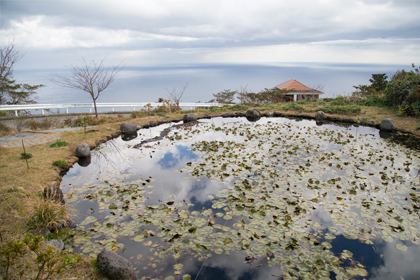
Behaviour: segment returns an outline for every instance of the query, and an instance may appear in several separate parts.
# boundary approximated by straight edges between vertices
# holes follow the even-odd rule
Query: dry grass
[[[33,207],[33,211],[29,216],[27,220],[27,224],[28,228],[36,231],[42,233],[45,229],[54,230],[58,228],[62,225],[70,221],[73,221],[76,216],[76,211],[73,207],[59,203],[50,198],[45,199],[43,198],[38,198]]]

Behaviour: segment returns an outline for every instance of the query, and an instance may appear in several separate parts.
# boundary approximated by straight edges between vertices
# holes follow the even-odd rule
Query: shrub
[[[33,267],[38,270],[35,280],[42,279],[52,279],[52,276],[61,274],[66,268],[72,269],[76,263],[83,263],[83,258],[78,254],[73,254],[69,255],[62,251],[57,251],[50,246],[45,247],[43,243],[45,239],[41,236],[34,236],[30,234],[26,234],[23,240],[11,241],[0,246],[0,278],[7,280],[12,279],[21,279],[28,270],[23,268]]]
[[[14,122],[16,129],[17,132],[23,131],[22,130],[24,126],[26,117],[24,116],[19,116],[14,119]]]
[[[52,125],[52,120],[51,122],[48,118],[44,118],[40,123],[41,124],[39,124],[42,129],[49,129]]]
[[[68,144],[67,142],[60,139],[57,139],[59,140],[55,140],[57,141],[49,145],[49,147],[60,147],[67,146]]]
[[[384,95],[378,96],[380,95],[372,95],[365,98],[358,100],[357,104],[367,106],[385,107],[389,107],[389,103],[386,99]]]
[[[63,123],[65,127],[66,126],[72,126],[73,125],[73,121],[71,117],[67,118],[66,118]]]
[[[419,101],[415,101],[417,102],[414,102],[404,106],[405,105],[400,105],[397,114],[400,116],[412,116],[416,117],[420,115],[420,103]]]
[[[24,159],[29,159],[33,157],[34,156],[30,153],[21,153],[21,157],[19,158]]]
[[[331,101],[331,105],[337,106],[341,106],[350,104],[350,101],[346,99],[342,96],[341,95]]]
[[[15,131],[10,127],[1,123],[0,124],[0,136],[8,135],[13,133]]]
[[[130,117],[131,115],[131,118],[143,117],[148,116],[149,113],[144,109],[142,109],[138,111],[132,111]]]
[[[29,127],[32,130],[37,130],[40,126],[40,125],[33,117],[32,119],[25,122],[25,126]]]
[[[52,164],[52,165],[60,168],[64,168],[68,167],[68,163],[67,162],[62,160],[57,160],[59,161],[54,161]]]
[[[93,116],[91,116],[87,115],[89,116],[79,117],[74,120],[73,126],[80,127],[84,127],[92,125],[98,125],[106,122],[107,121],[106,118],[102,117],[102,116],[98,118],[98,119]]]

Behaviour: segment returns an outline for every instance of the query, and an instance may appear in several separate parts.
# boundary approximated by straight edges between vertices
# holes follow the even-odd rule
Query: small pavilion
[[[303,99],[310,98],[314,100],[318,100],[319,99],[319,95],[324,94],[323,92],[309,88],[295,79],[292,79],[280,84],[275,87],[282,90],[286,90],[290,91],[285,94],[285,95],[291,97],[287,100],[294,101],[292,100],[298,101],[305,100]]]

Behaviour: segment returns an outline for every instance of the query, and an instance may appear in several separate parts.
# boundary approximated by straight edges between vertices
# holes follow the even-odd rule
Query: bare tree
[[[100,95],[114,80],[116,75],[123,67],[122,62],[116,66],[108,67],[104,66],[105,57],[98,62],[92,61],[88,63],[83,57],[80,65],[71,65],[69,66],[72,70],[71,76],[62,76],[55,74],[51,81],[57,85],[69,88],[79,89],[89,93],[91,96],[94,104],[96,119],[98,116],[96,101]]]
[[[45,85],[41,85],[17,84],[13,77],[13,72],[15,64],[24,56],[24,54],[20,54],[18,50],[16,50],[16,44],[13,40],[3,44],[0,48],[0,105],[5,104],[33,104],[37,102],[33,99],[37,89]]]
[[[169,94],[169,98],[176,106],[179,111],[180,109],[179,104],[184,93],[186,89],[189,85],[187,81],[186,83],[182,83],[182,87],[183,86],[180,90],[177,91],[175,87],[170,90],[169,91],[166,87],[165,89],[168,93]]]
[[[315,84],[311,86],[310,87],[310,88],[316,91],[318,91],[322,92],[324,89],[325,85],[319,84]]]
[[[7,43],[2,44],[0,51],[0,55],[1,59],[0,64],[0,105],[6,103],[6,96],[10,88],[14,86],[13,71],[14,65],[24,56],[17,51],[15,47],[16,45],[14,41],[10,41]]]

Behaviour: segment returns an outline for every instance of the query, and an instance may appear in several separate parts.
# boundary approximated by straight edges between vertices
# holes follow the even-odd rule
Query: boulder
[[[80,158],[83,157],[90,157],[90,148],[88,144],[86,143],[83,143],[79,144],[75,151],[75,155]]]
[[[322,111],[317,111],[315,118],[317,120],[324,120],[325,118],[325,113]]]
[[[110,279],[115,279],[128,280],[137,279],[136,274],[135,276],[134,268],[130,261],[123,257],[113,252],[107,251],[104,248],[98,255],[96,264],[99,270],[104,274]]]
[[[43,196],[46,199],[50,199],[60,203],[65,203],[64,196],[62,191],[59,185],[58,184],[56,185],[51,185],[45,188],[44,187]]]
[[[122,133],[123,134],[136,134],[137,132],[137,124],[135,123],[123,123],[120,125],[120,129]]]
[[[266,112],[265,115],[267,117],[274,117],[274,112]]]
[[[259,120],[261,118],[261,114],[259,110],[255,109],[250,109],[246,112],[245,116],[247,119],[248,120],[253,122]]]
[[[50,246],[55,248],[55,249],[60,251],[64,249],[64,242],[60,239],[51,239],[53,240],[46,241],[45,244],[46,246]]]
[[[382,121],[380,124],[380,129],[383,130],[388,131],[392,131],[396,129],[396,126],[393,120],[388,118],[383,120]]]
[[[192,122],[197,121],[197,117],[196,115],[192,113],[187,113],[189,114],[184,115],[183,120],[184,123]]]

